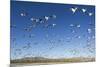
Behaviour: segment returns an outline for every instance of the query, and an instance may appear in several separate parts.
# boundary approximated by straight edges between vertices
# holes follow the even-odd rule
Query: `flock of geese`
[[[86,8],[78,9],[78,7],[74,7],[69,9],[71,10],[73,14],[77,12],[75,11],[81,10],[84,14],[85,12],[86,14],[87,10]],[[88,12],[88,14],[90,16],[94,15],[93,14],[92,12]]]
[[[50,16],[43,16],[43,18],[37,18],[31,17],[30,20],[33,24],[31,24],[33,25],[23,29],[28,32],[29,32],[35,27],[36,27],[37,24],[44,24],[46,29],[47,28],[50,27],[48,28],[53,28],[58,24],[52,23],[53,24],[48,24],[48,21],[51,19],[55,19],[58,17],[54,14]],[[19,55],[23,54],[22,51],[22,50],[26,50],[30,49],[32,44],[36,45],[40,44],[38,42],[32,43],[30,42],[28,43],[21,48],[15,48],[17,47],[12,48],[15,49],[14,55],[15,53],[15,55]],[[87,41],[87,46],[84,48],[88,49],[92,54],[94,50],[94,47],[90,44],[93,44],[91,42],[92,40],[91,39],[95,39],[95,36],[92,36],[92,38],[91,37],[89,38],[88,36]],[[41,54],[46,54],[46,52],[47,52],[55,48],[55,47],[62,46],[62,44],[60,45],[58,45],[54,42],[56,41],[48,40],[47,38],[50,36],[47,34],[46,35],[46,39],[49,41],[47,42],[51,43],[51,47],[47,49],[49,50],[44,52]],[[77,11],[78,10],[80,9],[77,7],[73,7],[69,9],[72,11],[72,14],[75,14]],[[80,30],[81,26],[80,24],[71,24],[68,26],[72,28],[73,27],[79,28]],[[77,50],[77,49],[72,50],[74,49],[70,50],[70,53],[74,54],[78,54],[80,52],[78,51]],[[90,37],[91,35],[91,34],[93,31],[93,29],[89,28],[88,27],[87,31],[89,35]],[[84,13],[88,12],[87,11],[87,9],[83,8],[80,10]],[[21,18],[22,17],[27,16],[27,14],[25,13],[20,13]],[[36,35],[32,34],[27,35],[30,37],[28,38],[34,38],[34,36]],[[72,38],[69,37],[65,39],[68,40],[65,42],[70,42]],[[16,43],[17,38],[16,40],[16,38],[12,38],[11,42],[12,41],[14,43]],[[16,30],[17,26],[15,25],[11,25],[11,28],[15,28]],[[63,39],[58,39],[58,42],[61,43],[63,42]],[[83,36],[77,36],[79,35],[75,36],[75,37],[79,39]],[[94,14],[90,12],[90,13],[87,14],[90,16],[92,16]],[[72,29],[72,33],[75,33],[76,31]],[[91,28],[93,25],[94,24],[90,24]],[[26,36],[25,34],[24,37]],[[14,45],[14,44],[10,44],[13,45]],[[27,53],[30,54],[32,53]]]

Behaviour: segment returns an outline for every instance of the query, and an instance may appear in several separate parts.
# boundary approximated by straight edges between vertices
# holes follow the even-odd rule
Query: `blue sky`
[[[60,4],[52,3],[54,4],[48,3],[33,2],[15,1],[11,1],[11,59],[15,59],[19,58],[28,57],[32,56],[32,57],[36,56],[40,56],[50,58],[59,58],[78,57],[85,57],[90,56],[94,57],[95,55],[95,28],[95,8],[94,6],[84,5],[80,5],[64,4]],[[37,19],[41,19],[45,20],[45,16],[49,17],[49,18],[46,22],[42,23],[38,22],[37,23],[32,21],[31,18]],[[30,31],[24,30],[26,29],[30,29],[31,25],[32,26],[35,25],[35,27],[32,27]],[[77,8],[77,10],[73,14],[72,7],[73,9]],[[57,16],[55,17],[57,18],[52,18],[53,15]],[[82,9],[84,9],[87,11],[82,11]],[[46,27],[44,26],[49,25]],[[52,25],[55,24],[55,26]],[[23,47],[27,46],[26,47],[26,48]],[[28,47],[30,48],[27,48]]]

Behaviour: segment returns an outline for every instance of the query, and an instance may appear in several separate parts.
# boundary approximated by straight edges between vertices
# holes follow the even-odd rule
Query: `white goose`
[[[71,10],[73,13],[74,14],[78,8],[76,6],[75,8],[71,8]]]
[[[89,13],[89,16],[92,16],[93,14],[94,13]]]
[[[84,14],[87,10],[84,8],[81,9]]]
[[[46,16],[44,17],[46,21],[50,19],[48,18],[50,17]]]

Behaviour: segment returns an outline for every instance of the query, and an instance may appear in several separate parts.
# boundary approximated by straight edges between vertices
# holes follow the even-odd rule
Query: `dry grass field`
[[[30,65],[28,66],[32,65],[30,66],[35,65],[41,65],[54,64],[58,64],[71,63],[84,62],[94,62],[95,60],[95,58],[94,57],[90,58],[88,58],[84,57],[86,58],[82,57],[68,58],[55,59],[51,59],[39,57],[35,57],[31,58],[29,57],[27,57],[25,58],[13,60],[11,60],[11,67],[20,66],[26,66]]]

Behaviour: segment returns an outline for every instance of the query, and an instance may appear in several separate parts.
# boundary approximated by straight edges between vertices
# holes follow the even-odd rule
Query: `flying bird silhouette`
[[[71,8],[71,10],[73,13],[74,14],[77,10],[79,8],[75,7],[73,8]]]
[[[84,8],[81,9],[84,14],[87,10]]]
[[[48,18],[50,17],[46,16],[44,17],[46,21],[50,19]]]
[[[92,16],[93,14],[94,13],[89,13],[89,16]]]
[[[24,13],[20,13],[20,16],[26,16],[26,14]]]
[[[78,23],[77,28],[80,28],[82,26],[79,24]]]
[[[89,28],[88,31],[88,33],[91,33],[92,31],[93,30]]]
[[[73,24],[68,25],[72,27],[75,25]]]
[[[56,24],[52,24],[54,28],[56,25]]]
[[[56,15],[52,15],[52,18],[56,18]]]

